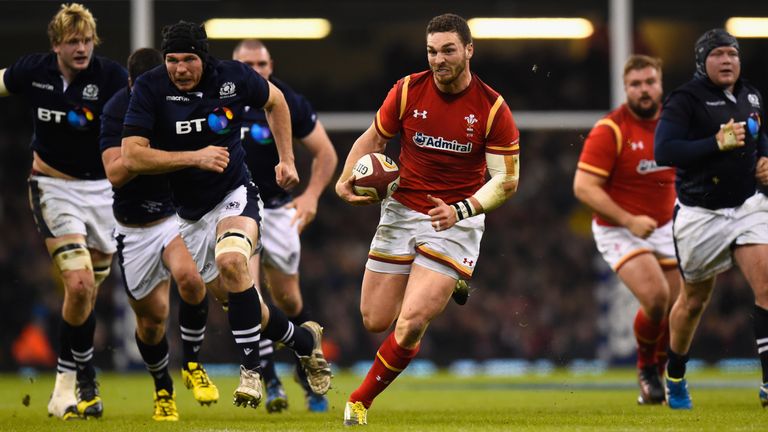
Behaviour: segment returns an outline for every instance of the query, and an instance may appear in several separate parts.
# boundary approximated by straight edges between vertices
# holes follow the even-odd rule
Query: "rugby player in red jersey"
[[[667,316],[671,305],[679,290],[680,280],[672,235],[672,220],[675,197],[674,183],[675,173],[672,168],[657,166],[654,160],[654,133],[659,117],[662,96],[661,63],[659,59],[641,55],[632,55],[624,66],[624,85],[627,102],[597,122],[587,138],[583,147],[574,181],[574,196],[595,211],[592,227],[596,244],[603,257],[640,302],[634,322],[634,331],[638,348],[637,362],[640,391],[638,404],[658,404],[665,401],[664,391],[659,374],[664,368],[669,337]]]
[[[426,30],[426,44],[429,70],[405,76],[390,90],[373,123],[353,144],[336,187],[336,193],[352,205],[371,204],[373,199],[353,194],[352,166],[365,153],[383,151],[388,140],[400,133],[400,186],[392,197],[382,202],[382,215],[370,249],[362,284],[361,311],[365,328],[372,332],[385,332],[396,321],[395,329],[382,344],[364,381],[349,397],[344,414],[344,425],[367,424],[367,411],[373,401],[407,366],[416,355],[428,324],[445,308],[459,279],[470,279],[477,263],[486,213],[500,206],[517,191],[519,167],[519,135],[509,108],[500,95],[469,71],[474,46],[466,20],[454,14],[444,14],[431,19]],[[485,182],[486,170],[490,173],[490,180]]]

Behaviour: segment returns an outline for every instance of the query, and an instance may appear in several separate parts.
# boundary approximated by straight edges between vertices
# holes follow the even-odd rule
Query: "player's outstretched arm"
[[[368,153],[375,152],[383,152],[386,147],[387,139],[383,137],[377,132],[374,123],[356,140],[347,156],[342,172],[336,184],[335,188],[337,195],[345,201],[353,205],[363,205],[375,203],[376,200],[368,196],[358,196],[353,192],[354,178],[352,171],[354,165],[360,157]]]
[[[136,176],[136,175],[128,170],[123,163],[122,156],[122,152],[120,147],[114,147],[103,150],[102,154],[102,159],[106,174],[109,181],[114,187],[119,188]]]
[[[574,194],[576,198],[606,219],[626,228],[634,235],[641,238],[646,238],[651,235],[657,227],[657,222],[651,217],[644,215],[634,215],[621,208],[605,191],[604,186],[607,179],[582,170],[577,170],[573,183]]]
[[[267,121],[274,138],[279,158],[279,163],[275,168],[277,185],[285,189],[290,189],[299,183],[299,177],[295,165],[292,143],[292,134],[289,108],[282,92],[273,84],[268,82],[270,91],[269,98],[263,108],[265,112]]]
[[[318,200],[323,191],[330,182],[339,161],[335,150],[322,124],[318,119],[312,132],[299,141],[311,152],[313,158],[310,177],[306,188],[303,193],[295,198],[288,206],[297,209],[291,224],[299,222],[298,229],[300,233],[316,217]]]
[[[210,146],[194,151],[167,151],[151,148],[149,139],[141,136],[129,136],[122,139],[121,148],[124,167],[130,172],[137,174],[157,174],[175,171],[180,169],[194,167],[205,170],[222,173],[229,163],[229,153],[226,148],[217,146]]]

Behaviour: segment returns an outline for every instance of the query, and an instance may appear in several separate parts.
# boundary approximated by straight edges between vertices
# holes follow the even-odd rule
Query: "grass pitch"
[[[521,431],[602,430],[656,431],[669,430],[760,430],[766,415],[757,398],[759,372],[722,374],[707,369],[689,374],[689,384],[695,408],[688,412],[673,411],[665,406],[638,406],[634,370],[624,369],[593,376],[574,376],[562,371],[546,376],[500,377],[457,377],[442,373],[428,378],[402,376],[378,398],[368,414],[368,425],[363,430],[378,431]],[[287,412],[269,415],[261,405],[257,410],[233,407],[230,394],[237,384],[235,376],[213,376],[222,396],[218,404],[208,407],[199,407],[182,383],[177,370],[174,375],[180,416],[178,423],[159,423],[152,420],[152,382],[147,373],[117,374],[101,374],[100,379],[106,414],[99,420],[65,422],[47,416],[46,405],[53,383],[53,374],[41,375],[33,379],[16,375],[0,375],[0,431],[177,431],[221,432],[250,431],[303,431],[312,432],[347,429],[341,424],[344,403],[349,392],[356,387],[361,378],[342,373],[334,379],[334,388],[329,392],[330,412],[323,414],[307,414],[299,387],[289,378],[284,379],[290,405]]]

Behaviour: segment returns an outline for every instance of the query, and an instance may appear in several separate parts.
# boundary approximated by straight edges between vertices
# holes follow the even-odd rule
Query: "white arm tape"
[[[4,75],[6,71],[6,68],[2,68],[4,69],[0,69],[0,97],[4,97],[9,95],[10,93],[6,87],[4,81]]]
[[[519,174],[519,155],[512,155],[512,164],[508,168],[504,155],[486,153],[486,158],[488,170],[491,177],[473,196],[481,205],[485,213],[498,207],[504,202],[516,191]],[[478,209],[473,209],[476,214]]]

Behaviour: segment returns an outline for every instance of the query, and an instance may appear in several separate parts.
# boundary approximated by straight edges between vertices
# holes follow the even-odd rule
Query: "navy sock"
[[[72,326],[64,320],[64,325],[69,327],[71,353],[77,367],[77,377],[78,381],[87,380],[93,380],[95,377],[95,370],[93,366],[93,355],[94,349],[93,344],[96,321],[92,310],[91,313],[82,325],[76,326]]]
[[[183,357],[183,363],[185,367],[188,362],[198,362],[199,351],[204,340],[208,313],[208,296],[206,294],[201,302],[196,305],[190,304],[181,299],[179,309],[179,323],[182,341]]]
[[[269,320],[264,331],[264,337],[276,342],[282,342],[301,356],[305,356],[310,354],[314,345],[314,341],[311,332],[304,328],[295,325],[287,319],[283,312],[274,306],[270,304],[268,306],[270,315]]]
[[[758,352],[762,368],[762,383],[768,383],[768,310],[764,309],[758,305],[754,305],[754,319],[753,323]]]
[[[57,372],[61,373],[68,372],[76,372],[76,364],[72,355],[70,344],[70,327],[62,318],[60,323],[59,332],[59,354],[57,364]]]
[[[173,394],[173,383],[170,375],[168,371],[169,357],[169,349],[167,339],[165,335],[157,345],[149,345],[145,343],[139,338],[138,333],[135,333],[135,339],[140,353],[147,369],[153,378],[156,392],[162,389],[167,390],[169,394]]]
[[[680,355],[676,353],[669,348],[667,352],[668,353],[667,374],[670,378],[679,379],[685,377],[686,368],[686,364],[689,359],[688,354]]]
[[[303,307],[301,311],[295,316],[293,317],[289,317],[290,321],[295,325],[298,326],[305,322],[310,320],[312,319],[311,315],[308,311],[307,308]]]
[[[241,364],[247,369],[256,371],[260,370],[259,343],[261,332],[261,308],[258,294],[254,286],[248,289],[239,293],[234,293],[230,292],[228,295],[228,316],[231,330],[237,344],[241,351]]]
[[[260,341],[260,352],[262,375],[265,382],[269,382],[275,380],[279,381],[276,371],[274,361],[274,343],[266,337]]]

